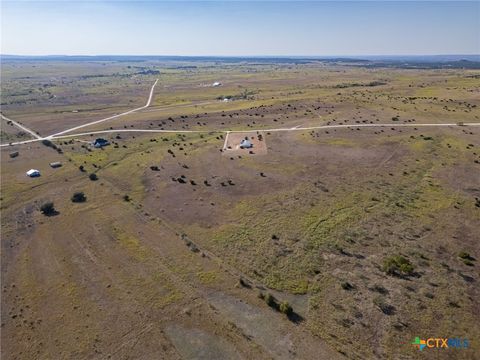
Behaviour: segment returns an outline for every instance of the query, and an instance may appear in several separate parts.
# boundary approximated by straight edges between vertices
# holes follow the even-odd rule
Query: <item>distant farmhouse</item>
[[[100,148],[105,146],[110,145],[109,141],[105,139],[101,138],[97,138],[93,143],[93,146],[96,148]]]

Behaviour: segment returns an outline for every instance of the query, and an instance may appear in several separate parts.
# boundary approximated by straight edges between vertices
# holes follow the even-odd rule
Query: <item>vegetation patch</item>
[[[72,195],[71,200],[72,202],[77,203],[81,203],[86,201],[87,199],[87,198],[84,193],[85,192],[76,192]]]
[[[382,270],[389,275],[404,276],[409,276],[413,275],[414,271],[414,267],[408,259],[400,255],[394,255],[384,259],[382,267]]]
[[[42,204],[40,208],[40,211],[46,216],[53,216],[58,214],[59,212],[55,209],[54,204],[53,202],[47,202],[43,204]]]
[[[463,251],[461,252],[460,252],[458,256],[462,260],[465,265],[470,266],[474,266],[474,261],[476,261],[476,259],[467,252]]]
[[[123,248],[125,248],[132,257],[139,261],[145,261],[149,254],[148,249],[143,246],[137,238],[122,232],[117,231],[116,234],[117,240]]]
[[[197,275],[201,283],[205,284],[209,284],[214,283],[217,279],[217,273],[213,271],[210,271],[206,272],[198,272]]]

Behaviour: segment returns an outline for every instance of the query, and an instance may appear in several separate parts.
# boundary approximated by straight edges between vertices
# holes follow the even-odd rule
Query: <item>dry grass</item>
[[[479,210],[474,197],[480,197],[478,129],[468,128],[355,128],[355,124],[375,122],[432,122],[478,121],[478,84],[465,76],[471,71],[376,70],[342,67],[241,66],[191,69],[169,68],[163,64],[147,64],[151,68],[164,67],[153,108],[105,125],[112,128],[199,129],[206,130],[286,127],[347,123],[351,128],[286,133],[263,133],[269,151],[262,156],[221,156],[224,135],[217,133],[181,135],[108,134],[111,145],[103,150],[89,149],[83,142],[56,141],[63,154],[36,143],[2,150],[2,345],[6,359],[20,353],[29,358],[76,357],[179,357],[166,331],[175,323],[201,334],[210,347],[234,348],[245,358],[290,357],[293,350],[298,358],[334,358],[338,351],[352,359],[412,357],[410,344],[414,336],[461,336],[471,340],[472,349],[448,354],[458,358],[473,358],[479,347],[473,340],[479,336],[478,244]],[[5,113],[23,120],[41,133],[63,128],[130,105],[129,100],[142,103],[150,76],[82,78],[79,95],[71,84],[84,74],[133,73],[133,64],[85,65],[47,64],[41,73],[27,64],[18,68],[4,67]],[[304,318],[296,324],[258,299],[256,285],[275,296],[279,304],[286,301]],[[64,86],[54,81],[48,90],[66,97],[51,102],[43,96],[46,90],[14,95],[60,74],[70,79]],[[383,271],[384,261],[403,258],[414,267],[408,271]],[[38,210],[44,201],[53,201],[60,214],[44,218]],[[215,97],[239,94],[245,89],[252,90],[251,98],[222,103]],[[61,114],[88,102],[88,117]],[[89,200],[81,205],[69,201],[74,191],[83,191]],[[29,168],[40,168],[42,176],[34,180],[23,175]],[[370,87],[350,85],[366,83],[380,79],[388,84]],[[17,83],[19,78],[39,72],[44,75]],[[225,85],[218,88],[200,86],[219,80]],[[53,170],[47,164],[59,160],[65,166]],[[13,102],[16,97],[29,101],[27,105]],[[87,175],[95,172],[99,179],[91,182]],[[237,286],[240,277],[252,286]],[[7,156],[13,150],[21,151],[17,158]],[[184,107],[159,108],[177,104],[190,104]]]

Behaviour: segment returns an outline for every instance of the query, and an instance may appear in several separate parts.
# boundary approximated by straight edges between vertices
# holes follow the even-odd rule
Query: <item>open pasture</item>
[[[194,359],[198,353],[205,358],[273,359],[386,359],[411,358],[417,352],[409,343],[420,334],[467,337],[472,340],[470,349],[447,353],[450,358],[473,359],[480,350],[475,340],[480,336],[479,300],[480,156],[480,126],[414,126],[418,124],[448,124],[479,122],[479,70],[375,68],[317,62],[305,63],[255,63],[149,62],[14,62],[2,67],[2,113],[45,136],[145,105],[151,85],[158,79],[149,108],[71,132],[71,137],[1,147],[2,293],[2,348],[5,359],[58,358],[143,358]],[[2,119],[2,144],[26,137]],[[111,145],[95,149],[89,144],[99,136],[109,141]],[[236,148],[245,136],[254,144],[252,149]],[[40,210],[45,203],[54,202],[55,212],[45,214]],[[24,172],[32,168],[40,170],[39,178],[27,178]],[[73,201],[79,191],[87,198],[83,201]],[[108,133],[77,135],[102,129]],[[172,132],[138,132],[134,130],[167,130]],[[62,162],[61,168],[50,168],[51,162]],[[300,129],[321,126],[347,126]]]

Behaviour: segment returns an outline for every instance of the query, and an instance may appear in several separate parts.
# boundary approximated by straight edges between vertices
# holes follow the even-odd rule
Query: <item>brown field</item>
[[[60,151],[38,142],[2,147],[1,216],[1,337],[2,359],[409,359],[475,359],[480,350],[480,272],[480,126],[401,127],[397,124],[479,122],[480,87],[475,70],[406,70],[318,64],[220,65],[204,64],[194,69],[150,62],[141,66],[161,70],[159,75],[138,75],[134,64],[36,63],[2,64],[2,113],[44,136],[145,104],[150,86],[159,78],[151,108],[81,130],[175,130],[200,132],[168,133],[115,132],[51,140]],[[410,344],[416,336],[468,338],[471,348],[420,353]],[[26,137],[2,120],[2,144]],[[275,129],[338,124],[350,127],[289,131]],[[88,142],[101,135],[112,143],[101,150],[89,146]],[[253,153],[235,148],[246,135],[254,142]],[[58,213],[46,217],[39,207],[50,200]],[[71,196],[78,191],[85,192],[86,202],[71,202]],[[27,178],[24,172],[32,168],[41,170],[41,178]],[[405,267],[387,268],[400,257],[410,264]],[[359,125],[391,122],[389,127],[359,127]],[[281,303],[288,302],[294,312],[284,315]],[[53,170],[48,164],[60,160],[64,166]],[[221,80],[221,87],[204,86]],[[379,80],[383,85],[365,86]],[[99,180],[88,179],[93,172]],[[8,153],[19,151],[14,159]]]

